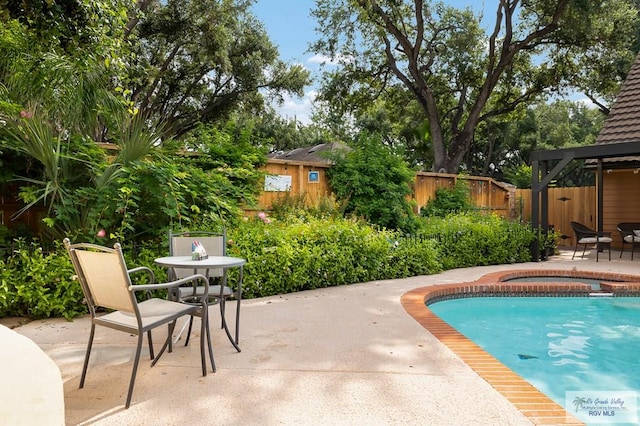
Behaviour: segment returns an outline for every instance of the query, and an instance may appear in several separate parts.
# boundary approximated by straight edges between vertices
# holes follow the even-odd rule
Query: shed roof
[[[332,164],[332,161],[327,157],[327,153],[341,150],[348,149],[347,145],[337,142],[325,143],[309,147],[303,147],[288,151],[279,151],[268,154],[266,158],[273,159],[301,162],[308,162]]]

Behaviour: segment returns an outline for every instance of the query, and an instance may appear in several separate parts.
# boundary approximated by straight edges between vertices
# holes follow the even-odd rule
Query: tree
[[[248,113],[242,113],[236,114],[238,123],[243,127],[253,129],[252,142],[255,146],[265,147],[268,152],[283,151],[291,150],[302,147],[307,147],[335,141],[330,136],[327,130],[320,127],[314,123],[304,124],[294,118],[292,119],[284,118],[277,113],[270,105],[260,116]]]
[[[146,0],[138,2],[139,14],[133,14],[127,28],[133,38],[138,38],[137,61],[133,64],[126,89],[131,91],[132,101],[138,110],[164,123],[171,135],[182,136],[202,123],[224,121],[233,111],[242,110],[260,114],[263,110],[265,97],[282,101],[282,95],[286,93],[301,95],[304,86],[310,83],[309,72],[300,65],[289,65],[279,60],[277,48],[270,41],[263,26],[250,12],[251,0],[210,1],[206,0]]]
[[[363,132],[354,143],[354,149],[337,155],[334,159],[335,163],[327,172],[332,190],[340,201],[344,202],[346,206],[345,211],[365,218],[369,222],[391,229],[399,229],[409,233],[417,229],[417,221],[407,197],[411,194],[411,185],[416,175],[401,158],[381,142],[379,135],[371,135]]]
[[[51,49],[75,56],[93,56],[97,54],[117,61],[120,56],[122,47],[122,38],[127,20],[127,0],[31,0],[27,1],[5,0],[0,0],[0,21],[4,24],[10,21],[15,20],[28,29],[31,36],[39,41],[40,46],[47,51]]]
[[[531,175],[525,173],[531,170],[529,162],[530,155],[534,150],[553,149],[589,145],[593,144],[603,124],[605,116],[599,109],[590,107],[581,102],[572,102],[564,100],[558,100],[551,103],[539,102],[531,106],[518,116],[513,116],[511,121],[499,121],[493,120],[486,123],[486,127],[491,127],[490,132],[483,128],[478,132],[479,139],[490,133],[493,137],[493,152],[491,157],[492,171],[491,175],[496,179],[505,180],[520,187],[529,187]],[[558,186],[578,186],[592,184],[594,174],[583,169],[583,161],[579,161],[564,170],[557,180]],[[484,143],[476,141],[477,145],[475,149],[476,163],[483,160],[482,154],[488,149]]]
[[[402,87],[408,97],[420,106],[426,119],[433,158],[432,170],[456,173],[471,149],[475,132],[482,122],[511,112],[549,92],[561,93],[572,87],[583,87],[590,76],[575,75],[578,69],[598,70],[591,61],[620,61],[628,69],[635,55],[630,51],[637,25],[637,12],[631,0],[535,1],[499,0],[494,21],[488,34],[481,28],[482,18],[470,9],[461,10],[424,0],[318,0],[314,14],[322,31],[320,38],[310,48],[341,62],[342,67],[325,78],[321,97],[339,110],[353,113],[388,93]]]

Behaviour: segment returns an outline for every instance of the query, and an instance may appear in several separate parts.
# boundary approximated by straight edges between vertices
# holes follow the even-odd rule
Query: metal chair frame
[[[200,231],[190,231],[178,232],[168,231],[169,251],[170,256],[190,255],[191,242],[197,240],[204,246],[208,255],[225,256],[227,243],[226,228],[220,232]],[[221,318],[223,320],[226,310],[226,301],[237,296],[236,292],[227,283],[226,271],[218,268],[214,269],[205,268],[191,271],[203,275],[210,279],[219,280],[219,285],[210,283],[209,300],[210,304],[219,303]],[[198,296],[200,292],[198,286],[194,285],[180,288],[174,295],[179,301],[185,301],[194,296]],[[180,278],[190,271],[178,268],[170,268],[170,277]],[[237,344],[238,337],[239,309],[236,309],[236,337],[234,345],[239,352]],[[186,339],[185,346],[189,344],[189,338],[192,326],[192,317],[190,321]]]
[[[96,325],[123,331],[137,336],[137,344],[125,407],[129,408],[131,401],[142,348],[143,336],[147,334],[152,367],[157,362],[167,347],[171,350],[171,337],[177,319],[186,315],[191,315],[200,309],[204,312],[200,340],[202,374],[206,377],[205,337],[206,335],[209,354],[214,371],[215,367],[209,332],[208,320],[205,300],[209,290],[207,277],[200,275],[194,275],[166,283],[154,283],[155,278],[152,270],[146,267],[127,269],[120,244],[116,243],[113,249],[89,243],[71,244],[69,239],[65,237],[64,242],[84,294],[91,317],[91,328],[81,376],[79,388],[83,388],[90,358]],[[198,281],[203,283],[202,309],[195,305],[188,305],[159,298],[150,298],[138,303],[135,293],[141,291],[149,293],[155,290],[171,290],[185,283]],[[154,351],[151,330],[168,324],[169,333],[158,355],[154,357]],[[131,273],[146,272],[149,276],[151,284],[134,285],[131,281]],[[105,308],[113,311],[103,315],[98,315],[99,308]]]

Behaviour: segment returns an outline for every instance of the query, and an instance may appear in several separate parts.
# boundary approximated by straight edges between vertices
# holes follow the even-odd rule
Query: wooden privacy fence
[[[270,159],[264,169],[266,176],[262,193],[258,199],[258,209],[269,210],[275,201],[288,196],[304,196],[307,207],[315,205],[323,198],[332,195],[326,172],[332,166],[327,163],[295,161],[276,159]],[[482,211],[494,212],[504,217],[511,218],[517,217],[515,187],[497,182],[491,178],[427,172],[417,172],[413,187],[413,194],[412,198],[415,202],[417,213],[425,206],[431,198],[435,198],[436,190],[440,188],[450,188],[454,186],[457,180],[464,180],[469,184],[471,203]]]
[[[594,186],[586,187],[570,187],[548,188],[548,222],[557,231],[562,235],[558,244],[562,246],[575,246],[575,236],[569,222],[574,221],[579,222],[593,229],[597,228],[596,195],[596,190]],[[532,193],[531,189],[519,189],[515,191],[518,207],[518,214],[521,220],[528,222],[531,220],[531,203]]]
[[[5,184],[0,186],[0,224],[9,229],[21,227],[28,227],[32,233],[37,233],[42,219],[44,216],[43,208],[31,208],[16,218],[15,215],[25,206],[18,197],[19,185],[15,184]]]
[[[469,176],[439,173],[425,172],[418,172],[414,183],[413,192],[414,199],[418,207],[418,211],[426,205],[430,199],[435,198],[437,189],[442,188],[453,188],[458,180],[466,181],[469,187],[470,193],[470,201],[477,209],[498,214],[503,217],[510,218],[516,218],[515,187],[499,182],[487,177]]]

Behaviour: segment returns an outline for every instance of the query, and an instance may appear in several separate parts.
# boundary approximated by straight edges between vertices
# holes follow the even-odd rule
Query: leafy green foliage
[[[249,220],[229,233],[230,239],[229,254],[246,258],[248,262],[245,267],[244,288],[248,297],[258,297],[344,284],[438,272],[441,268],[437,259],[438,251],[432,241],[411,244],[399,242],[396,247],[397,234],[390,231],[377,231],[365,223],[343,219],[307,219],[286,225],[274,221],[267,223],[257,220]]]
[[[441,255],[439,259],[442,263],[444,269],[482,265],[525,262],[531,260],[530,246],[535,237],[535,233],[527,226],[508,221],[496,215],[482,215],[478,213],[465,213],[454,215],[450,215],[443,218],[431,217],[427,219],[427,225],[422,231],[424,235],[437,240]]]
[[[514,185],[518,188],[531,188],[532,172],[532,167],[525,164],[519,164],[521,165],[509,167],[505,169],[504,174],[504,179],[508,182]]]
[[[272,202],[271,211],[271,215],[277,220],[287,222],[310,217],[318,219],[329,218],[338,218],[344,216],[344,205],[338,202],[336,198],[333,194],[319,198],[315,204],[311,206],[307,206],[306,194],[291,195],[288,191],[285,194]]]
[[[584,90],[590,99],[596,102],[616,91],[637,53],[633,48],[637,37],[638,19],[637,6],[633,0],[530,1],[496,2],[494,12],[468,7],[452,7],[453,2],[413,1],[318,0],[312,14],[316,19],[319,38],[311,47],[312,51],[337,60],[341,65],[324,74],[320,96],[330,110],[327,115],[334,123],[337,116],[350,123],[350,118],[377,117],[377,111],[372,112],[372,105],[376,104],[397,117],[392,122],[400,127],[406,139],[408,129],[401,124],[409,122],[417,129],[425,122],[430,137],[407,142],[408,147],[423,151],[428,148],[432,154],[421,159],[426,169],[456,173],[462,164],[466,170],[474,170],[473,162],[491,155],[492,140],[489,134],[484,152],[475,159],[476,137],[483,122],[511,113],[521,107],[551,94],[564,95],[573,89]],[[390,139],[398,138],[399,132],[393,128]],[[483,21],[490,16],[489,25],[484,30]],[[413,149],[408,156],[417,154]]]
[[[108,159],[103,149],[75,134],[62,141],[61,132],[54,135],[51,123],[43,123],[39,117],[21,118],[16,120],[8,138],[0,145],[37,161],[28,172],[34,177],[24,177],[20,195],[27,207],[44,206],[47,210],[43,239],[59,240],[66,236],[80,240],[98,242],[154,239],[165,234],[168,227],[196,226],[198,222],[215,218],[221,220],[239,215],[241,205],[251,204],[255,198],[261,173],[256,169],[266,160],[263,151],[250,145],[251,134],[237,129],[233,122],[223,128],[203,127],[182,143],[168,142],[161,147],[154,146],[160,139],[161,128],[151,129],[142,126],[140,115],[130,117],[125,114],[116,156]],[[99,230],[106,230],[107,240],[95,238]]]
[[[317,218],[307,214],[288,215],[287,222],[254,218],[239,222],[228,228],[228,254],[248,259],[244,271],[244,297],[253,298],[324,287],[437,273],[444,269],[482,265],[530,261],[529,248],[534,235],[530,229],[495,216],[484,216],[466,213],[439,218],[429,217],[421,235],[407,236],[391,230],[380,230],[364,222],[336,217]],[[52,252],[45,255],[37,246],[20,242],[16,250],[0,261],[0,316],[12,315],[39,318],[54,316],[74,317],[85,312],[80,285],[72,279],[74,273],[66,251],[58,244]],[[160,239],[143,243],[124,242],[123,249],[128,268],[146,266],[152,269],[158,283],[167,279],[166,270],[155,265],[153,259],[167,254],[167,241]],[[136,285],[149,282],[148,274],[135,274]],[[237,270],[231,270],[229,282],[233,285]]]
[[[363,217],[371,223],[390,229],[397,229],[412,233],[417,227],[417,221],[411,205],[407,198],[411,193],[411,187],[415,174],[402,159],[381,143],[380,137],[362,133],[359,138],[354,149],[336,157],[334,166],[328,169],[327,173],[331,187],[340,202],[344,201],[346,212]]]
[[[468,211],[473,207],[469,197],[469,186],[467,182],[463,180],[456,180],[454,186],[450,188],[444,187],[438,188],[435,194],[435,198],[429,200],[426,206],[420,212],[422,216],[436,216],[443,217],[453,213],[460,213]]]
[[[493,119],[482,126],[476,137],[478,144],[474,157],[477,165],[475,171],[480,173],[488,168],[479,169],[481,159],[484,164],[488,161],[492,166],[490,174],[496,179],[507,181],[521,188],[528,188],[531,184],[531,176],[529,164],[531,153],[535,150],[542,150],[593,145],[606,116],[597,109],[588,107],[583,103],[557,100],[553,102],[540,102],[530,105],[518,115],[513,115],[508,119]],[[578,186],[593,185],[593,173],[585,170],[583,161],[573,161],[557,179],[557,186]],[[527,167],[530,171],[527,178]]]
[[[16,251],[4,261],[0,260],[0,312],[0,316],[26,316],[34,318],[63,317],[70,319],[87,311],[82,303],[83,295],[79,283],[73,279],[74,271],[69,258],[64,249],[60,247],[52,253],[44,254],[39,246],[35,244],[28,245],[22,241],[18,241]]]
[[[310,73],[301,64],[287,64],[279,59],[277,47],[270,41],[263,25],[251,12],[251,1],[245,0],[212,1],[208,0],[175,0],[168,2],[161,1],[137,2],[141,13],[136,20],[130,20],[136,55],[130,69],[127,89],[136,94],[136,106],[144,113],[166,124],[171,136],[182,137],[201,123],[209,124],[223,122],[234,112],[242,110],[255,114],[262,113],[265,99],[282,99],[285,94],[302,95],[304,86],[310,83]]]

